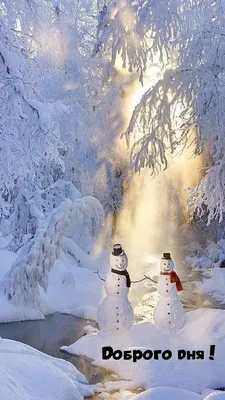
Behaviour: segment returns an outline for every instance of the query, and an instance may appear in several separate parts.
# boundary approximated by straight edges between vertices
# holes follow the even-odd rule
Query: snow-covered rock
[[[0,357],[1,361],[0,365],[1,387],[1,399],[8,400],[38,400],[42,399],[51,400],[81,400],[85,397],[92,395],[97,388],[96,385],[89,385],[85,377],[73,365],[66,361],[52,357],[19,342],[5,339],[0,339]]]

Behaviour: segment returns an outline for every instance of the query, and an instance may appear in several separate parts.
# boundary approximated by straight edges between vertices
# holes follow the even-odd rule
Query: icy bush
[[[49,273],[59,255],[62,239],[69,225],[85,215],[95,218],[96,224],[100,227],[103,221],[103,210],[99,202],[94,197],[85,197],[78,199],[74,202],[68,199],[61,203],[47,218],[42,220],[34,236],[20,251],[18,257],[13,264],[11,268],[0,285],[0,289],[14,305],[21,305],[30,306],[38,310],[40,306],[40,297],[39,288],[42,287],[46,292],[48,285],[48,279]]]
[[[210,268],[220,267],[221,262],[225,259],[225,240],[223,239],[222,239],[216,243],[212,242],[208,242],[206,248],[201,251],[201,253],[196,256],[190,257],[186,257],[186,263],[189,265],[193,268],[201,269]]]
[[[75,201],[83,196],[81,194],[71,182],[63,180],[58,180],[58,181],[49,186],[44,190],[38,189],[34,192],[21,188],[17,196],[13,202],[13,211],[7,223],[6,222],[2,223],[2,230],[5,236],[11,234],[12,234],[12,238],[7,247],[8,250],[17,251],[31,239],[32,239],[40,222],[46,215],[50,213],[63,202],[67,198],[73,201]],[[76,229],[78,229],[78,225],[76,223]]]

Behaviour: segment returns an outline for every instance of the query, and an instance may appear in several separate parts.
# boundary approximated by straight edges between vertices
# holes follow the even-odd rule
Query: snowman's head
[[[170,256],[170,253],[165,253],[164,252],[163,257],[160,262],[160,271],[163,272],[172,272],[174,268],[174,263]]]
[[[115,256],[111,254],[110,257],[110,264],[111,268],[121,271],[127,270],[126,269],[128,264],[128,260],[127,256],[125,252],[123,252],[123,254],[116,256]]]
[[[127,267],[128,263],[128,259],[126,254],[122,248],[123,247],[119,244],[115,244],[113,247],[113,251],[110,256],[110,264],[111,268],[116,269],[120,271],[124,271]]]

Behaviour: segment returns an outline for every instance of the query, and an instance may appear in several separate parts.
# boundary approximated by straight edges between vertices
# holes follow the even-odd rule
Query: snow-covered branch
[[[50,271],[59,255],[62,239],[69,225],[83,214],[87,214],[91,217],[95,218],[96,223],[99,227],[103,222],[103,210],[99,202],[94,197],[84,197],[73,202],[68,199],[55,209],[53,211],[49,217],[43,220],[32,240],[20,250],[18,257],[12,265],[11,269],[0,285],[0,289],[13,304],[29,306],[38,309],[40,306],[39,288],[42,287],[46,292],[48,285],[48,276]]]
[[[132,70],[138,71],[142,81],[143,73],[156,61],[161,68],[161,78],[145,93],[134,111],[128,127],[125,133],[128,145],[132,146],[131,157],[131,164],[136,172],[145,167],[150,167],[153,173],[159,172],[162,166],[166,169],[169,159],[188,146],[192,147],[193,156],[198,155],[204,150],[209,154],[211,168],[207,168],[202,182],[192,192],[191,204],[193,214],[197,207],[199,214],[203,209],[208,209],[208,223],[215,218],[223,220],[225,189],[224,191],[223,158],[225,142],[224,128],[225,124],[224,104],[225,100],[225,34],[224,30],[225,16],[225,3],[221,0],[214,2],[208,0],[201,2],[194,0],[189,2],[172,0],[161,1],[144,0],[139,2],[129,0],[116,3],[117,9],[112,17],[108,19],[108,23],[101,25],[101,46],[106,51],[111,50],[111,60],[114,64],[119,53],[122,58],[123,67]]]

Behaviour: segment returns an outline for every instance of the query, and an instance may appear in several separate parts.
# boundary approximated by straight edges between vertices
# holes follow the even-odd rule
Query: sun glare
[[[201,177],[202,157],[192,158],[192,147],[186,149],[182,152],[177,149],[177,155],[170,159],[168,170],[162,172],[153,179],[148,168],[143,169],[140,174],[134,174],[131,180],[128,188],[124,194],[123,206],[116,218],[116,225],[114,241],[121,241],[130,256],[129,268],[132,274],[137,275],[137,265],[138,267],[138,273],[145,272],[148,264],[145,259],[157,256],[166,251],[172,251],[176,260],[180,260],[182,257],[180,238],[181,231],[186,228],[188,236],[191,232],[186,224],[189,219],[186,204],[187,194],[186,189],[196,184]],[[116,71],[123,80],[126,76],[126,83],[123,87],[121,113],[123,118],[125,130],[130,120],[133,111],[135,107],[140,101],[144,93],[153,85],[157,82],[160,77],[160,69],[156,64],[150,65],[144,77],[144,87],[140,84],[138,77],[133,74],[129,74],[122,66],[122,62],[119,57],[116,64]],[[129,158],[129,150],[127,151],[125,140],[119,137],[122,132],[118,132],[117,146],[119,154],[126,154]],[[176,115],[180,113],[182,109],[181,104],[177,104],[176,111]],[[139,138],[142,134],[140,129]]]

